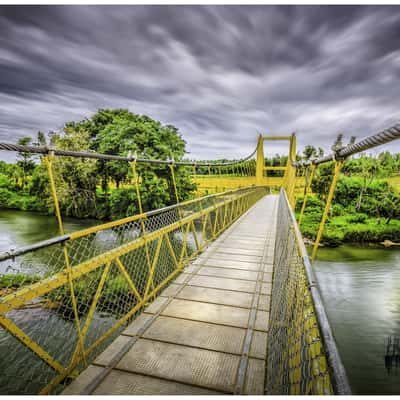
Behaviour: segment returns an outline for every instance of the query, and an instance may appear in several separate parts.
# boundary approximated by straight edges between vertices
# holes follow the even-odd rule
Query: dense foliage
[[[162,124],[146,116],[133,114],[127,110],[100,110],[89,119],[67,123],[61,133],[49,133],[48,144],[55,148],[82,151],[94,151],[107,154],[130,155],[137,154],[138,157],[180,161],[185,154],[185,142],[174,126]],[[91,159],[80,159],[68,157],[55,157],[53,161],[56,184],[63,215],[85,218],[113,219],[132,215],[138,212],[136,193],[132,180],[132,169],[129,163],[120,161],[102,161]],[[28,153],[20,153],[16,164],[0,163],[0,206],[8,208],[52,212],[53,203],[48,185],[48,178],[45,166],[38,162],[38,158]],[[176,202],[169,166],[149,165],[138,164],[137,169],[143,206],[144,210],[156,209]],[[180,201],[190,197],[195,189],[195,185],[190,180],[187,168],[175,167],[176,180]],[[39,144],[46,144],[46,138],[40,132],[37,139]],[[20,144],[31,144],[31,138],[22,138]]]
[[[374,157],[362,154],[347,160],[343,166],[323,238],[324,244],[337,245],[344,241],[359,242],[380,242],[387,239],[400,243],[400,194],[400,155],[385,151]],[[100,110],[89,119],[67,123],[61,133],[51,132],[47,138],[39,131],[36,142],[41,145],[48,144],[56,148],[83,151],[93,151],[106,154],[133,155],[143,158],[182,160],[185,155],[185,143],[175,127],[162,124],[146,116],[133,114],[126,109]],[[53,162],[58,194],[63,214],[81,218],[115,219],[139,213],[131,166],[126,162],[56,157]],[[27,153],[19,153],[15,164],[0,163],[0,207],[53,213],[53,203],[49,189],[47,171],[37,156]],[[137,164],[137,169],[144,211],[176,203],[169,166]],[[313,194],[309,199],[301,228],[305,237],[314,239],[318,228],[332,176],[334,166],[332,162],[318,166],[312,185]],[[175,168],[176,179],[180,200],[189,199],[196,187],[189,178],[190,168]],[[323,156],[323,150],[308,144],[302,153],[298,153],[296,158],[306,160]],[[265,160],[266,166],[286,166],[287,156],[276,155]],[[31,138],[21,138],[19,144],[34,144]],[[338,136],[333,148],[342,147],[342,136]],[[208,167],[197,167],[197,173],[208,173]],[[283,171],[269,171],[268,175],[279,175]],[[297,203],[297,213],[303,201],[301,196]]]
[[[335,246],[343,242],[381,242],[385,240],[400,242],[400,221],[396,220],[400,217],[400,195],[396,183],[395,174],[399,171],[400,163],[399,154],[391,154],[385,151],[376,158],[369,157],[365,155],[346,161],[342,169],[342,173],[338,181],[333,202],[323,237],[323,242],[327,245]],[[311,187],[313,194],[308,200],[306,210],[301,228],[304,236],[311,239],[315,238],[322,215],[333,172],[334,164],[330,162],[319,166],[313,180]],[[299,197],[297,203],[297,211],[299,211],[304,197]]]

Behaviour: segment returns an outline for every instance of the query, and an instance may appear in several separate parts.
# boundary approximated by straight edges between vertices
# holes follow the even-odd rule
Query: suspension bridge
[[[331,155],[306,162],[296,162],[296,136],[259,136],[256,151],[242,160],[220,163],[201,163],[165,160],[153,160],[40,147],[0,143],[0,150],[40,154],[46,167],[60,234],[54,238],[0,254],[0,265],[16,265],[16,270],[28,270],[32,260],[39,261],[47,272],[34,282],[28,280],[17,288],[11,285],[0,293],[0,346],[8,350],[2,352],[0,390],[2,394],[342,394],[352,393],[323,305],[311,264],[317,251],[342,165],[348,156],[400,138],[400,124],[358,142],[336,150]],[[58,198],[54,159],[65,157],[87,159],[115,160],[130,163],[140,214],[70,233],[65,233]],[[310,260],[304,245],[293,210],[297,193],[305,193],[299,220],[307,210],[306,205],[314,171],[319,165],[333,160],[335,168],[323,215]],[[138,164],[168,167],[177,204],[153,211],[143,211],[141,200],[142,178],[136,168]],[[286,140],[289,145],[287,165],[278,167],[265,166],[264,141]],[[181,168],[189,169],[197,186],[197,198],[181,202],[175,174]]]

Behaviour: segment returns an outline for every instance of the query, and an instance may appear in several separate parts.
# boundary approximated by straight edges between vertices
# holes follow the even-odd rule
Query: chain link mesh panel
[[[128,218],[70,234],[68,241],[0,262],[0,371],[0,394],[58,393],[120,333],[194,257],[266,193],[264,188],[247,188],[187,202],[165,210]]]
[[[333,388],[315,311],[303,259],[299,247],[300,238],[296,235],[285,194],[281,191],[279,202],[277,218],[279,222],[277,227],[274,262],[274,271],[272,291],[268,340],[268,348],[266,390],[268,394],[333,394]]]

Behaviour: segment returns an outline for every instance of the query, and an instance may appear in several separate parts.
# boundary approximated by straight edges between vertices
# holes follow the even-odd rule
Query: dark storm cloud
[[[363,137],[399,119],[400,39],[400,7],[313,6],[1,6],[0,11],[0,139],[14,141],[22,135],[34,135],[38,129],[47,131],[61,128],[66,121],[83,118],[103,107],[123,107],[177,126],[188,143],[188,149],[195,158],[223,156],[236,157],[250,152],[254,146],[257,132],[274,133],[297,132],[300,146],[310,143],[328,148],[337,132]]]

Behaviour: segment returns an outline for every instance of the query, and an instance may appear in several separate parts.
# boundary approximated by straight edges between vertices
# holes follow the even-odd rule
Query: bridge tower
[[[256,173],[256,186],[269,186],[268,177],[264,176],[266,170],[281,170],[285,172],[282,180],[282,185],[285,189],[291,206],[294,207],[294,201],[296,173],[296,168],[293,164],[296,158],[296,137],[294,133],[290,136],[262,136],[261,133],[258,137],[257,148]],[[289,141],[289,152],[286,166],[271,166],[267,167],[265,166],[264,151],[264,141]]]

